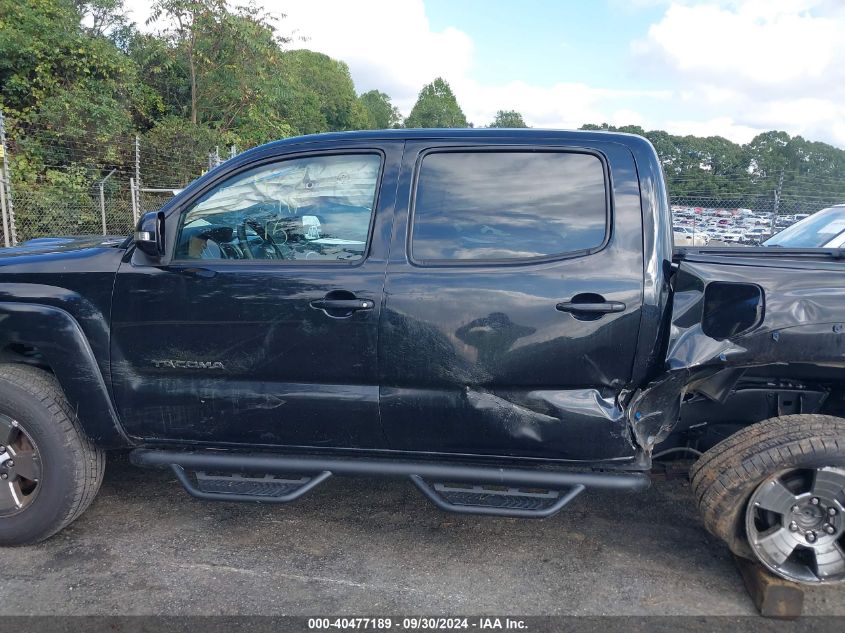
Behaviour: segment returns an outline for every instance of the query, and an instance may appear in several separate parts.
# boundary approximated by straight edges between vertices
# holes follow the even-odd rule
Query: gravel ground
[[[186,496],[169,472],[140,470],[120,457],[110,462],[99,498],[75,524],[43,544],[1,551],[0,615],[43,614],[259,614],[288,615],[479,614],[488,613],[602,615],[747,615],[756,613],[726,548],[702,529],[684,478],[657,479],[652,489],[639,495],[588,491],[555,518],[539,521],[470,517],[441,513],[426,501],[407,481],[332,479],[300,501],[286,507],[198,502]],[[808,589],[805,612],[809,614],[845,615],[845,586]]]

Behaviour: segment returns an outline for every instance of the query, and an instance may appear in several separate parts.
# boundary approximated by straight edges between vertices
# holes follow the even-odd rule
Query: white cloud
[[[608,0],[612,6],[631,11],[660,8],[663,16],[649,28],[643,39],[631,44],[631,58],[618,60],[619,67],[628,64],[647,85],[666,85],[665,90],[617,90],[612,87],[565,81],[541,86],[519,81],[481,84],[473,78],[474,65],[479,63],[471,37],[457,26],[434,30],[426,14],[424,0],[262,0],[269,12],[287,14],[278,24],[281,34],[295,33],[308,39],[290,44],[322,52],[347,62],[359,92],[377,88],[389,94],[405,116],[409,113],[422,86],[440,75],[450,83],[469,120],[478,126],[491,122],[497,109],[518,109],[530,125],[537,127],[571,128],[587,123],[636,124],[680,134],[718,134],[742,143],[762,131],[776,128],[845,146],[845,7],[845,0]],[[150,11],[144,0],[126,1],[141,25]]]
[[[751,127],[738,124],[730,117],[725,116],[704,120],[668,120],[662,125],[662,129],[673,134],[707,137],[712,136],[721,136],[739,143],[746,143],[753,139],[756,135],[768,129],[764,127]]]
[[[405,115],[409,112],[422,85],[441,75],[451,84],[469,120],[480,126],[491,121],[497,109],[517,109],[532,126],[572,128],[587,122],[628,123],[667,129],[680,134],[719,134],[743,143],[762,131],[775,128],[845,145],[841,121],[845,120],[845,48],[840,34],[845,32],[845,1],[829,0],[636,0],[639,6],[665,6],[662,18],[650,28],[645,39],[632,45],[633,61],[644,63],[643,79],[659,76],[672,90],[632,91],[563,81],[544,87],[519,81],[483,85],[473,79],[474,51],[471,37],[456,27],[435,32],[427,19],[423,0],[373,0],[356,4],[329,0],[291,0],[285,3],[284,28],[295,27],[311,39],[302,45],[347,61],[360,91],[376,88],[389,93]]]
[[[151,9],[151,0],[124,0],[124,7],[129,12],[131,20],[135,22],[142,30],[147,29],[145,22],[149,18]]]
[[[635,111],[618,107],[619,103],[632,99],[661,100],[668,99],[671,93],[658,91],[632,91],[597,88],[582,83],[562,82],[546,87],[532,85],[519,81],[498,85],[482,85],[471,79],[461,77],[451,85],[468,119],[478,125],[484,125],[493,120],[496,110],[516,110],[522,113],[527,123],[534,127],[553,128],[576,128],[591,122],[606,122],[619,125],[645,123],[644,117]]]
[[[407,113],[413,105],[422,86],[440,75],[451,83],[458,83],[470,72],[473,60],[473,45],[470,36],[455,28],[447,28],[441,31],[432,31],[422,1],[369,0],[361,2],[334,2],[322,0],[286,0],[282,5],[287,16],[280,25],[282,31],[294,29],[309,39],[305,42],[290,44],[320,51],[344,61],[350,66],[358,91],[378,89],[390,94],[400,108]]]
[[[667,128],[723,130],[728,137],[738,141],[754,131],[776,128],[845,146],[841,123],[845,116],[845,2],[829,0],[714,0],[703,4],[671,3],[660,21],[650,27],[646,39],[632,44],[632,52],[654,73],[659,73],[678,87],[687,117],[667,123]]]
[[[359,91],[378,89],[388,93],[405,116],[409,113],[423,85],[440,76],[449,82],[469,120],[476,125],[485,125],[492,121],[498,108],[519,110],[529,124],[536,127],[578,127],[585,123],[607,121],[621,124],[644,119],[630,110],[631,119],[620,118],[627,113],[619,107],[620,100],[631,98],[666,98],[666,92],[653,93],[597,88],[580,83],[562,82],[543,87],[516,81],[494,85],[483,85],[472,79],[471,74],[475,60],[472,40],[465,32],[453,27],[438,31],[433,30],[426,15],[423,0],[374,0],[358,3],[349,3],[330,0],[289,0],[283,5],[287,16],[282,23],[283,30],[295,29],[310,39],[297,45],[323,52],[346,62],[349,66]]]
[[[647,41],[634,46],[638,53],[660,55],[673,68],[683,74],[707,77],[728,83],[739,83],[763,86],[803,83],[825,77],[842,48],[840,38],[843,25],[842,16],[816,16],[794,9],[801,3],[783,3],[769,2],[764,6],[755,1],[742,3],[736,10],[726,9],[714,4],[693,6],[671,5],[662,20],[649,29]],[[700,36],[691,38],[691,32]]]

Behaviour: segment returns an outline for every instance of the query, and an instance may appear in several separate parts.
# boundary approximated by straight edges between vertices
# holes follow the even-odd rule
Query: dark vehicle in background
[[[692,469],[692,485],[705,525],[739,555],[757,559],[780,576],[811,583],[845,580],[845,268],[839,248],[673,248],[673,227],[661,166],[651,145],[640,137],[614,133],[523,130],[397,130],[319,135],[275,142],[239,155],[197,180],[163,207],[142,217],[135,235],[119,244],[93,239],[46,240],[0,252],[0,545],[32,543],[49,537],[79,516],[98,492],[107,449],[129,449],[136,465],[168,468],[193,497],[226,501],[291,502],[333,475],[406,477],[441,509],[480,515],[547,518],[589,487],[633,493],[647,486],[654,453],[704,451]]]

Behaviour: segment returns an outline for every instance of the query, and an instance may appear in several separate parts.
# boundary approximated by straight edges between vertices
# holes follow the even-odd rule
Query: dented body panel
[[[769,367],[778,367],[782,376],[789,377],[793,372],[807,377],[806,368],[845,369],[845,261],[823,254],[768,254],[756,257],[738,252],[680,253],[673,280],[673,305],[664,367],[648,385],[637,392],[628,408],[628,417],[637,441],[646,451],[666,438],[679,418],[682,398],[687,394],[700,393],[717,402],[724,401],[737,381],[747,373]],[[713,288],[738,298],[721,303],[717,293],[707,291]],[[757,290],[738,297],[734,289],[742,286]]]
[[[604,248],[583,256],[501,266],[483,262],[461,262],[453,265],[421,266],[411,261],[407,246],[417,163],[434,148],[468,152],[478,145],[472,138],[407,142],[400,176],[379,343],[382,422],[390,445],[397,450],[535,457],[574,461],[629,461],[637,452],[616,395],[629,384],[639,348],[644,286],[643,222],[635,159],[628,144],[593,139],[588,145],[580,135],[561,135],[557,138],[538,140],[535,146],[550,150],[590,150],[600,153],[607,166],[613,218],[612,238]],[[556,310],[555,304],[589,292],[623,304],[625,310],[590,321]],[[508,150],[524,147],[524,139],[498,139],[493,147]]]
[[[30,362],[54,372],[89,435],[102,446],[155,445],[424,454],[442,459],[531,459],[630,470],[648,469],[655,446],[672,435],[690,402],[696,406],[695,425],[706,424],[716,408],[738,397],[775,405],[757,406],[758,415],[795,404],[771,396],[783,392],[816,412],[843,402],[841,370],[845,367],[845,263],[833,252],[775,252],[771,249],[673,251],[671,216],[661,167],[653,148],[642,138],[616,133],[527,130],[397,130],[319,135],[271,143],[240,155],[197,180],[162,208],[166,254],[154,259],[132,245],[99,238],[44,240],[0,252],[0,341],[4,362]],[[414,261],[409,252],[417,168],[427,151],[584,152],[600,160],[606,179],[608,222],[605,242],[586,253],[516,263],[486,262],[429,265]],[[381,154],[382,168],[366,257],[359,262],[176,261],[173,256],[181,213],[221,182],[258,164],[297,156],[361,151]],[[343,319],[313,307],[311,303],[340,290],[370,302],[369,309]],[[589,320],[556,307],[578,295],[594,296],[623,307]]]

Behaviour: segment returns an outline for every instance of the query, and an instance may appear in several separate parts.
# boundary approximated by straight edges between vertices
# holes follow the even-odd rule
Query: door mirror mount
[[[164,212],[149,212],[142,215],[137,224],[134,236],[134,242],[137,248],[148,256],[155,258],[159,258],[164,255],[165,247],[165,219]]]

